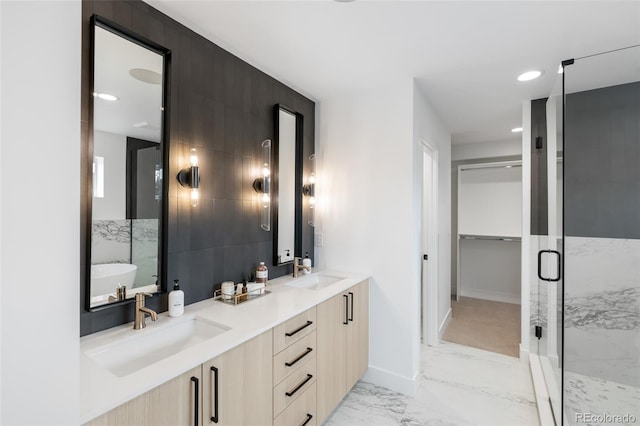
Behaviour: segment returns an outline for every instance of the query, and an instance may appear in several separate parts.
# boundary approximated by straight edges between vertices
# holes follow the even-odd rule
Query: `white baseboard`
[[[418,383],[417,377],[418,373],[417,372],[413,378],[408,378],[376,367],[370,366],[362,378],[362,380],[403,394],[409,396],[415,395],[417,389]]]
[[[549,396],[541,366],[539,357],[535,354],[529,354],[529,358],[531,373],[539,418],[541,426],[554,426],[555,423],[549,400]]]
[[[461,291],[461,296],[486,300],[516,304],[521,304],[521,296],[517,294],[495,291],[480,289],[475,289],[463,288]]]
[[[442,339],[444,333],[451,319],[452,311],[450,307],[444,319],[440,325],[439,332],[439,339]]]
[[[530,362],[529,355],[529,350],[524,348],[521,342],[519,345],[519,347],[520,361],[523,362],[527,363]]]

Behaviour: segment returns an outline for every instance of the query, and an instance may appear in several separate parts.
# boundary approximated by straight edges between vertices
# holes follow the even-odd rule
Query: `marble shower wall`
[[[158,267],[158,219],[137,219],[131,220],[124,219],[120,220],[97,220],[92,223],[92,245],[91,250],[92,264],[113,263],[131,263],[138,266],[134,287],[140,287],[155,283]]]
[[[634,387],[640,387],[640,240],[581,237],[565,237],[565,367],[566,371]]]

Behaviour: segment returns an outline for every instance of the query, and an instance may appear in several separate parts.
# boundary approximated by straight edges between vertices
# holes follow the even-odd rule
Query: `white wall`
[[[94,156],[104,157],[104,198],[94,197],[92,201],[92,220],[117,220],[126,218],[126,177],[127,149],[127,136],[100,131],[94,131]]]
[[[316,260],[319,267],[370,272],[372,276],[370,291],[370,380],[408,394],[413,393],[418,366],[415,354],[418,350],[419,320],[417,288],[420,273],[410,259],[417,257],[414,209],[412,123],[413,119],[412,80],[408,79],[378,89],[362,92],[346,93],[336,98],[325,99],[317,103],[317,183],[317,233],[322,233],[324,247],[317,248]]]
[[[452,161],[456,161],[470,159],[511,156],[518,156],[522,154],[522,146],[520,138],[514,138],[513,140],[501,141],[490,141],[478,143],[469,143],[452,145]]]
[[[520,357],[524,358],[529,354],[530,336],[530,327],[531,321],[530,316],[531,310],[530,306],[531,298],[531,274],[533,270],[532,257],[534,252],[537,252],[538,239],[531,236],[531,129],[531,101],[523,101],[522,114],[522,125],[523,129],[522,138],[522,165],[523,175],[522,198],[522,229],[521,252],[521,334]]]
[[[423,140],[438,150],[438,192],[439,202],[438,219],[439,223],[438,242],[438,288],[438,317],[439,329],[442,329],[451,308],[451,148],[451,135],[438,116],[424,95],[418,88],[414,86],[414,143],[416,160],[415,165],[414,187],[419,191],[414,194],[414,211],[420,212],[420,195],[422,190],[422,150],[421,145]],[[419,254],[422,250],[418,241],[415,260],[418,264],[418,273],[421,261]],[[417,223],[421,224],[421,212],[415,219]]]
[[[79,397],[79,235],[80,107],[81,1],[2,2],[1,7],[1,87],[0,206],[0,243],[3,249],[0,254],[1,348],[1,423],[8,425],[70,425],[78,423]]]

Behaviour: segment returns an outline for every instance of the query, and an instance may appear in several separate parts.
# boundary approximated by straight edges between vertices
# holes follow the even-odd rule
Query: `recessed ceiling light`
[[[134,78],[140,81],[150,84],[160,85],[162,82],[162,77],[159,73],[146,69],[135,68],[137,69],[130,69],[129,74]]]
[[[511,132],[516,133],[522,132],[523,130],[523,128],[521,127],[518,127],[511,129]]]
[[[543,71],[533,70],[521,74],[517,77],[518,81],[529,81],[537,78],[541,76]]]
[[[97,97],[104,100],[111,101],[117,101],[119,98],[113,95],[105,93],[102,93],[94,92],[94,97]]]
[[[333,0],[340,3],[346,3],[356,1],[354,0]]]

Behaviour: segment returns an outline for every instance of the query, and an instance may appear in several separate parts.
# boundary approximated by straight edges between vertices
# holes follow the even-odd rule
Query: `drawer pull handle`
[[[285,393],[286,396],[291,397],[292,396],[301,388],[314,377],[310,374],[307,374],[307,377],[301,382],[292,390],[288,392]]]
[[[199,400],[199,379],[196,377],[191,376],[191,380],[194,384],[194,426],[198,426]]]
[[[304,329],[309,326],[313,324],[313,322],[308,320],[306,324],[291,332],[284,333],[286,337],[290,337],[296,334]]]
[[[343,296],[345,303],[345,316],[343,324],[346,325],[348,325],[349,317],[349,307],[348,303],[349,299],[348,295],[343,295]]]
[[[300,426],[306,426],[313,417],[311,414],[307,413],[306,418],[304,421]]]
[[[313,349],[309,347],[307,347],[306,351],[300,355],[294,360],[289,362],[285,362],[285,366],[290,367],[297,363],[307,355],[313,351]]]
[[[214,377],[213,383],[214,387],[212,394],[214,399],[213,400],[213,404],[214,415],[209,418],[214,423],[219,423],[218,408],[218,395],[219,391],[218,374],[218,368],[211,365],[210,372]]]

